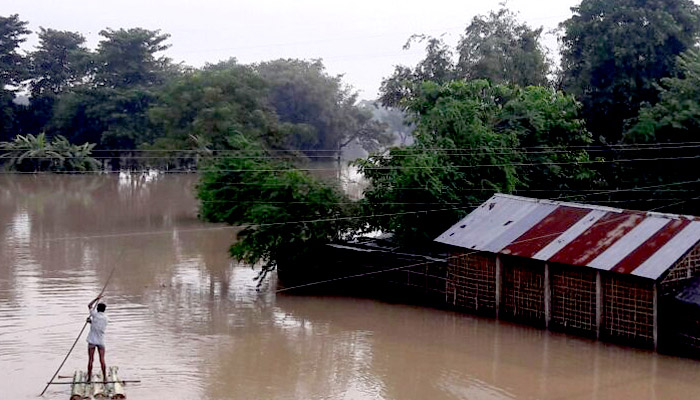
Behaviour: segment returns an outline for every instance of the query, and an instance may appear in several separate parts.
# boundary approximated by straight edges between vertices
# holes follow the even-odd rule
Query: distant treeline
[[[95,167],[90,154],[118,155],[139,150],[131,162],[161,163],[170,156],[163,168],[201,168],[204,173],[198,191],[203,219],[245,226],[231,252],[235,257],[253,264],[264,260],[265,272],[283,261],[292,263],[317,245],[371,231],[391,232],[401,243],[420,243],[431,239],[496,191],[536,197],[587,202],[626,208],[699,214],[700,129],[700,9],[690,0],[583,0],[559,26],[561,64],[554,65],[541,43],[542,29],[528,26],[506,8],[472,18],[454,49],[437,36],[413,35],[405,46],[425,45],[425,56],[416,66],[399,66],[383,81],[378,102],[361,104],[340,77],[329,76],[320,61],[280,60],[243,66],[232,60],[198,69],[175,64],[159,54],[167,48],[167,34],[141,29],[103,30],[97,50],[86,49],[81,34],[41,28],[37,50],[24,55],[17,48],[29,32],[17,15],[0,19],[1,138],[9,164],[16,169],[86,170]],[[352,142],[370,151],[370,156],[355,163],[370,183],[361,201],[352,201],[335,186],[312,177],[300,161],[333,157]],[[27,104],[17,103],[15,93],[24,87],[30,95]],[[31,162],[27,148],[50,162]],[[67,151],[85,158],[58,158]]]
[[[329,76],[320,60],[285,59],[243,66],[232,59],[198,69],[174,63],[162,54],[168,47],[168,34],[146,29],[106,29],[100,32],[101,40],[94,51],[85,47],[85,39],[80,33],[41,28],[38,33],[39,43],[34,51],[24,54],[18,47],[30,33],[18,15],[0,18],[0,103],[0,142],[5,142],[6,150],[24,149],[29,144],[42,145],[37,136],[45,133],[47,146],[58,136],[75,145],[94,144],[92,153],[115,160],[127,153],[132,163],[149,164],[145,160],[165,160],[171,154],[168,165],[191,164],[194,158],[186,154],[228,149],[228,139],[237,134],[253,135],[274,149],[291,150],[310,156],[321,154],[333,157],[352,142],[370,151],[400,139],[373,117],[374,106],[357,103],[357,95],[337,76]],[[12,167],[26,170],[51,164],[15,162]],[[136,157],[128,152],[135,150],[163,150],[147,158],[142,152]]]

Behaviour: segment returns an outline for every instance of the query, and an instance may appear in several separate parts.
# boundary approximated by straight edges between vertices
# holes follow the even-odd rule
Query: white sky
[[[499,8],[499,0],[421,0],[385,1],[282,0],[197,0],[126,0],[106,2],[99,0],[0,0],[0,15],[19,14],[20,19],[29,22],[29,28],[35,32],[40,27],[79,32],[86,37],[90,48],[94,48],[99,40],[99,31],[105,28],[125,28],[140,27],[169,33],[171,48],[164,53],[175,61],[198,67],[235,56],[242,64],[281,58],[323,59],[329,73],[334,75],[343,74],[345,83],[352,85],[365,100],[375,98],[382,79],[390,75],[395,65],[414,65],[423,56],[423,47],[419,45],[407,51],[401,49],[410,35],[423,33],[443,37],[451,45],[456,44],[462,32],[474,16]],[[547,32],[572,15],[569,7],[579,4],[580,0],[510,0],[507,5],[532,27],[543,27]],[[556,41],[552,35],[546,35],[544,44],[555,52]],[[29,50],[38,43],[34,33],[22,48]]]

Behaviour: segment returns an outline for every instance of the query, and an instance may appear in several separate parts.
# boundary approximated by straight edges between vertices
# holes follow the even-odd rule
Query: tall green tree
[[[81,34],[74,32],[41,28],[38,34],[39,44],[34,52],[30,53],[31,71],[32,79],[29,85],[32,98],[50,95],[58,95],[64,93],[69,88],[82,83],[87,77],[90,61],[90,52],[85,46],[85,39]]]
[[[27,28],[27,22],[20,20],[18,14],[7,17],[0,16],[0,141],[12,139],[16,126],[15,115],[17,106],[14,104],[15,94],[21,84],[27,77],[28,68],[26,58],[19,51],[20,44],[25,41],[27,36],[30,32]]]
[[[31,96],[29,113],[31,117],[24,121],[23,131],[36,132],[43,131],[53,114],[53,107],[57,97],[87,80],[90,66],[91,54],[85,46],[85,38],[79,33],[40,28],[39,37],[39,44],[36,50],[29,54],[31,79],[29,85]]]
[[[549,64],[546,56],[546,52],[540,41],[543,28],[533,29],[526,24],[519,22],[515,13],[505,8],[501,8],[497,11],[491,11],[487,16],[481,15],[475,17],[465,31],[457,47],[459,58],[456,67],[458,76],[464,79],[488,79],[495,83],[509,83],[522,86],[539,85],[548,85]]]
[[[379,100],[383,106],[403,109],[407,108],[403,102],[417,96],[422,82],[431,81],[440,84],[447,82],[455,78],[455,74],[453,58],[453,51],[442,39],[423,35],[412,35],[403,47],[407,50],[416,42],[425,42],[426,57],[413,68],[402,66],[396,66],[392,75],[384,79],[381,84]]]
[[[230,136],[243,133],[267,143],[271,147],[275,147],[278,140],[276,133],[279,127],[273,110],[267,103],[267,84],[251,67],[238,64],[232,59],[223,65],[210,66],[202,70],[190,72],[168,83],[159,94],[158,98],[149,111],[149,118],[156,131],[161,134],[154,141],[155,148],[170,149],[188,149],[193,150],[203,146],[212,150],[221,150],[228,149]]]
[[[155,31],[138,28],[113,30],[109,29],[99,32],[103,37],[91,61],[92,70],[88,82],[75,88],[60,97],[54,107],[54,114],[47,130],[53,134],[61,134],[74,143],[96,143],[100,150],[133,150],[145,143],[151,143],[154,139],[154,132],[151,128],[148,112],[163,84],[170,79],[176,78],[179,72],[178,67],[171,64],[169,58],[157,54],[170,47],[165,43],[169,35]]]
[[[164,42],[169,38],[170,34],[163,34],[158,30],[149,30],[141,28],[112,30],[107,28],[99,33],[103,38],[98,45],[95,58],[95,83],[98,87],[119,88],[128,88],[138,86],[156,86],[163,83],[169,72],[173,70],[170,59],[157,54],[171,47]]]
[[[451,49],[442,39],[423,35],[413,35],[403,48],[408,48],[415,42],[426,42],[426,56],[415,67],[397,66],[392,76],[383,80],[380,90],[380,101],[384,106],[405,108],[401,101],[417,96],[422,82],[431,81],[441,84],[455,79],[486,79],[496,83],[514,84],[523,86],[548,84],[549,63],[544,48],[540,42],[542,29],[532,29],[526,24],[519,22],[515,13],[504,7],[487,15],[476,16],[467,27],[455,49]],[[456,53],[459,57],[457,63],[452,59]]]
[[[575,96],[583,103],[583,114],[596,138],[608,143],[618,143],[621,139],[625,120],[635,117],[642,102],[656,103],[658,94],[657,85],[662,78],[672,75],[677,56],[697,43],[700,26],[700,8],[690,0],[583,0],[579,6],[572,8],[574,15],[562,23],[562,88]]]
[[[291,59],[281,59],[255,65],[254,67],[269,87],[268,101],[282,122],[307,127],[299,132],[294,132],[287,136],[287,147],[305,150],[313,154],[315,150],[325,150],[338,151],[355,141],[367,149],[372,150],[389,143],[390,138],[385,134],[383,125],[371,119],[371,113],[358,107],[356,94],[343,83],[340,76],[329,76],[320,60],[310,61]]]
[[[364,199],[365,212],[378,215],[367,228],[394,232],[399,240],[408,242],[431,240],[456,220],[495,192],[511,192],[518,189],[588,188],[595,184],[596,174],[585,166],[589,155],[583,150],[570,149],[590,143],[591,138],[578,114],[577,104],[571,96],[542,87],[521,88],[513,85],[493,84],[485,80],[457,81],[441,85],[430,82],[423,83],[418,96],[406,103],[409,111],[416,115],[415,144],[402,148],[395,148],[386,154],[372,156],[367,160],[358,162],[360,169],[371,182]]]

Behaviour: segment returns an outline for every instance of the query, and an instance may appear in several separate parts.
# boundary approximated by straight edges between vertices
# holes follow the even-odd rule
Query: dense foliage
[[[29,134],[25,136],[19,135],[11,142],[0,142],[0,160],[5,160],[5,168],[21,172],[35,172],[46,171],[75,173],[93,171],[100,169],[100,163],[90,155],[95,145],[91,144],[76,145],[72,144],[64,137],[58,136],[49,141],[43,133],[36,136]]]
[[[71,172],[92,170],[101,166],[91,154],[101,150],[101,164],[113,169],[148,167],[204,171],[198,191],[203,219],[241,226],[239,240],[230,248],[233,256],[248,263],[263,265],[263,275],[284,260],[292,264],[318,245],[373,230],[393,233],[402,244],[428,241],[494,192],[516,193],[545,198],[598,201],[629,208],[653,208],[697,214],[698,156],[695,136],[700,124],[700,53],[693,49],[698,41],[700,10],[691,0],[583,0],[561,26],[562,64],[556,77],[541,42],[542,28],[531,28],[505,7],[473,18],[454,48],[438,36],[412,35],[404,46],[425,45],[425,56],[414,67],[400,66],[382,82],[379,100],[361,102],[341,76],[330,75],[320,60],[281,59],[244,65],[233,59],[199,68],[177,65],[165,56],[169,34],[139,28],[102,30],[98,47],[89,50],[81,33],[40,28],[36,49],[23,53],[19,47],[31,32],[17,14],[0,18],[0,162],[7,168],[25,172],[54,171]],[[311,176],[301,167],[318,158],[337,158],[349,148],[371,151],[369,158],[355,162],[370,184],[361,202],[351,202],[335,185]]]
[[[19,53],[19,45],[26,40],[26,36],[30,31],[26,28],[27,22],[20,20],[17,14],[6,17],[0,16],[0,141],[11,139],[18,126],[17,107],[14,102],[15,93],[27,74],[27,60]]]
[[[241,227],[237,240],[232,246],[230,251],[232,256],[251,265],[261,265],[263,275],[281,263],[292,266],[301,258],[310,254],[316,246],[346,237],[354,230],[354,220],[350,217],[353,206],[338,187],[313,177],[304,171],[294,169],[288,161],[280,159],[254,139],[248,138],[244,135],[236,135],[230,138],[230,147],[236,151],[219,159],[204,171],[198,190],[201,217],[209,221],[222,222]]]
[[[583,104],[583,114],[591,131],[604,142],[617,143],[622,138],[624,120],[635,117],[642,102],[655,103],[658,95],[657,84],[662,78],[672,75],[677,56],[697,43],[700,26],[700,8],[690,0],[582,0],[581,4],[573,9],[574,15],[562,23],[562,85],[564,90],[576,96]]]
[[[465,80],[486,79],[496,83],[507,83],[523,86],[548,84],[549,63],[540,40],[542,29],[534,29],[518,21],[514,13],[504,8],[490,12],[488,16],[477,15],[467,27],[456,48],[452,50],[442,39],[423,35],[413,35],[404,47],[408,49],[414,41],[426,42],[426,56],[415,67],[397,66],[393,74],[382,82],[380,100],[384,105],[403,108],[402,101],[417,95],[422,82],[429,81],[441,84],[454,80]],[[455,53],[459,56],[456,63],[453,59]]]
[[[369,228],[393,231],[402,241],[430,240],[494,192],[512,192],[518,189],[546,189],[554,193],[563,188],[588,188],[595,185],[596,174],[585,165],[589,154],[577,147],[591,143],[591,138],[577,112],[577,106],[572,97],[541,87],[522,88],[512,85],[497,85],[484,80],[458,81],[440,85],[426,81],[420,88],[420,94],[407,103],[408,110],[416,115],[415,145],[392,149],[386,154],[373,156],[357,163],[372,185],[365,193],[365,209],[377,215],[392,214],[388,217],[371,220]]]

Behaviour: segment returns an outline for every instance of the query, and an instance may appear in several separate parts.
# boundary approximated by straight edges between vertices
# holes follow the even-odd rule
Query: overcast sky
[[[29,22],[29,28],[35,32],[40,27],[79,32],[86,37],[90,48],[94,48],[100,39],[98,32],[105,28],[125,28],[140,27],[170,33],[170,48],[164,53],[176,61],[197,67],[234,57],[244,64],[280,58],[322,58],[330,75],[344,74],[344,83],[352,85],[365,100],[375,98],[382,79],[392,73],[394,66],[400,64],[413,66],[423,55],[422,46],[415,46],[407,51],[401,48],[411,34],[443,35],[447,42],[454,46],[467,25],[474,16],[499,8],[499,0],[465,1],[432,0],[414,1],[357,0],[351,1],[315,0],[234,0],[230,1],[198,0],[126,0],[106,2],[99,0],[0,0],[0,15],[19,14],[21,20]],[[547,32],[572,15],[570,8],[578,4],[580,0],[510,0],[507,7],[519,13],[521,19],[533,27],[543,27]],[[556,41],[553,35],[546,35],[545,44],[555,52]],[[37,37],[33,34],[24,47],[27,51],[37,44]]]

